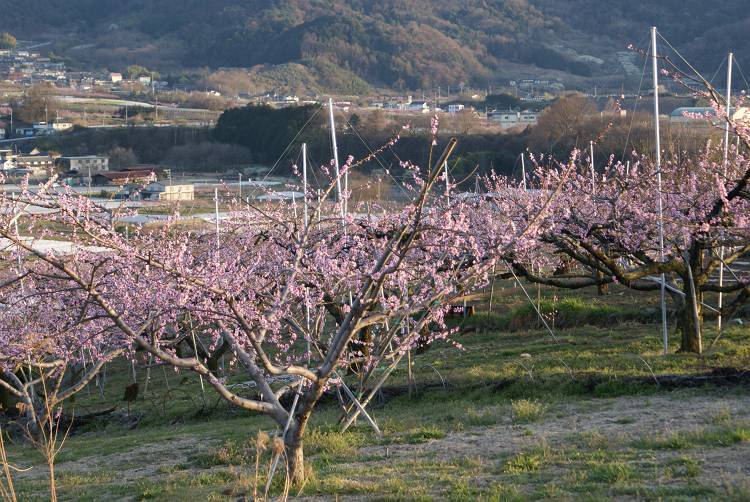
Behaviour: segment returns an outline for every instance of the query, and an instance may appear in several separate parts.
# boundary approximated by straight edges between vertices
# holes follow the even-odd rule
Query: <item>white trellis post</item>
[[[651,27],[651,42],[652,68],[654,91],[654,112],[655,134],[655,162],[657,173],[658,207],[660,259],[663,263],[664,257],[664,236],[663,213],[661,162],[660,133],[659,110],[658,62],[657,49],[656,41],[657,33],[656,27]],[[668,351],[668,332],[666,308],[666,275],[662,272],[661,277],[660,298],[662,318],[662,333],[664,353],[666,355]]]
[[[727,81],[726,110],[727,118],[731,118],[731,110],[730,112],[731,102],[732,74],[733,66],[733,52],[728,54]],[[726,179],[727,172],[729,148],[729,140],[730,124],[727,119],[725,126],[724,143],[723,168],[723,175]],[[723,245],[720,248],[720,259],[721,261],[719,269],[719,287],[723,287],[724,271],[724,259],[725,249]],[[722,318],[721,311],[723,304],[723,293],[719,291],[718,298],[718,308],[719,312],[717,316],[717,331],[721,332],[722,328]]]

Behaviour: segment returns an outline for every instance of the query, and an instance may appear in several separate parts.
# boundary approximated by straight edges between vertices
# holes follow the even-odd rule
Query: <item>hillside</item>
[[[255,67],[258,78],[272,77],[282,81],[301,77],[307,88],[317,90],[331,89],[356,92],[370,85],[400,89],[418,89],[461,84],[484,87],[508,78],[559,78],[575,86],[593,78],[609,77],[611,82],[638,78],[625,73],[616,55],[630,43],[645,45],[648,25],[654,24],[707,72],[713,73],[728,47],[741,54],[750,47],[750,41],[744,37],[750,18],[742,13],[744,0],[727,0],[707,11],[704,3],[693,0],[669,0],[634,3],[617,0],[470,0],[458,4],[447,0],[380,1],[368,0],[217,0],[210,2],[195,0],[70,0],[64,3],[47,0],[0,0],[0,31],[9,30],[24,39],[50,40],[50,48],[71,58],[75,63],[120,69],[135,62],[167,73],[200,68]]]

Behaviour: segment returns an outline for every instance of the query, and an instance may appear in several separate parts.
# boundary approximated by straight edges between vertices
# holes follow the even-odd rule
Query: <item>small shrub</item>
[[[589,464],[588,477],[590,481],[612,484],[620,483],[635,478],[635,470],[629,465],[622,462],[612,462],[603,464]]]
[[[710,442],[712,440],[720,446],[729,446],[737,443],[750,441],[750,430],[740,427],[724,429],[716,431],[712,434],[709,433],[707,438]]]
[[[138,499],[139,500],[148,500],[157,498],[164,494],[165,490],[161,485],[155,484],[144,484],[146,483],[140,485],[139,489],[140,493]]]
[[[404,439],[407,443],[414,444],[418,444],[437,439],[442,439],[446,436],[445,432],[433,426],[429,426],[425,427],[422,427],[406,435]]]
[[[640,439],[635,442],[634,446],[644,449],[664,449],[679,450],[692,448],[697,445],[689,439],[686,434],[678,433],[672,433],[667,435],[662,435],[650,438]]]
[[[527,472],[533,472],[538,471],[543,464],[543,457],[538,454],[520,453],[506,462],[504,468],[504,472],[511,474],[517,474]]]
[[[697,477],[700,473],[700,463],[695,459],[686,455],[670,460],[669,464],[673,467],[673,473],[678,476],[682,477],[693,478]]]
[[[715,410],[710,414],[709,419],[710,423],[717,425],[723,425],[729,423],[732,418],[731,410],[725,406]]]
[[[538,421],[542,417],[546,410],[546,405],[543,404],[536,400],[521,399],[511,401],[512,419],[515,424],[524,423],[529,423]]]

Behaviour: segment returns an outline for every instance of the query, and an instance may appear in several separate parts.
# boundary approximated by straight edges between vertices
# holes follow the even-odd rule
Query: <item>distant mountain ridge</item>
[[[596,77],[629,78],[620,60],[627,44],[647,45],[647,28],[653,24],[706,72],[713,72],[729,48],[736,51],[741,63],[750,49],[750,15],[746,13],[746,0],[725,0],[711,4],[696,0],[623,1],[619,0],[389,0],[89,0],[0,0],[0,31],[10,31],[26,39],[54,39],[56,49],[85,64],[116,68],[136,63],[166,71],[184,68],[255,67],[279,71],[301,65],[308,79],[354,90],[369,85],[405,89],[419,89],[464,84],[483,87],[508,78],[561,78],[576,85]]]

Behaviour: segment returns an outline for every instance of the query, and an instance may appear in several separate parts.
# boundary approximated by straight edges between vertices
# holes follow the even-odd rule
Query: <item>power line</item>
[[[300,129],[286,147],[282,153],[261,181],[265,181],[272,173],[278,165],[284,156],[294,143],[304,130],[310,123],[320,111],[324,107],[320,106],[310,117],[304,125]]]
[[[408,194],[401,184],[399,184],[390,172],[379,159],[377,154],[373,151],[369,145],[359,133],[356,128],[352,125],[346,116],[344,116],[344,119],[351,129],[364,145],[373,157],[378,163],[385,172],[397,185],[402,192],[406,195]]]
[[[634,123],[636,112],[637,114],[638,105],[640,100],[643,82],[644,82],[645,76],[646,67],[648,62],[648,57],[645,57],[642,72],[636,97],[626,140],[624,147],[623,152],[621,159],[624,160],[626,154]]]

